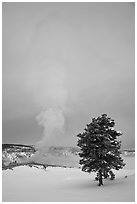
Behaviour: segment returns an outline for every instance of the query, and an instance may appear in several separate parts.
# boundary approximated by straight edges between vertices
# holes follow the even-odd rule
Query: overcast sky
[[[77,138],[76,135],[84,130],[87,123],[90,123],[92,117],[96,117],[105,112],[116,121],[116,129],[123,132],[122,141],[122,148],[134,148],[135,136],[134,128],[135,124],[134,111],[134,85],[135,81],[134,60],[134,3],[3,3],[2,34],[3,52],[3,99],[3,143],[18,143],[33,144],[42,139],[47,132],[44,131],[46,127],[43,121],[48,125],[47,118],[52,113],[51,122],[57,122],[64,131],[51,139],[51,144],[56,145],[72,146],[76,145]]]

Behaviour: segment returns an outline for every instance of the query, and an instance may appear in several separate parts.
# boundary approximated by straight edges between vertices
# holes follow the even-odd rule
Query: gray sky
[[[122,148],[134,148],[134,139],[135,135],[134,130],[135,123],[134,112],[134,85],[135,81],[134,64],[134,3],[3,3],[2,33],[3,35],[3,112],[3,143],[25,143],[33,144],[42,139],[47,132],[43,133],[46,127],[47,115],[52,113],[51,122],[57,122],[63,132],[51,138],[51,144],[56,145],[76,145],[77,138],[76,135],[84,130],[87,123],[90,123],[92,117],[96,117],[105,112],[116,121],[116,129],[123,132],[122,141]]]

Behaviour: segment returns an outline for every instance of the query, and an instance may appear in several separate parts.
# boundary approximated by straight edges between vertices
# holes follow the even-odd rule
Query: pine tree
[[[87,126],[82,134],[81,133],[76,136],[80,139],[78,139],[78,144],[76,144],[80,147],[81,151],[79,155],[81,158],[79,163],[82,165],[82,171],[89,172],[97,172],[97,176],[95,179],[99,181],[99,186],[103,185],[103,178],[107,178],[110,176],[111,181],[115,178],[115,174],[112,171],[112,169],[118,170],[123,168],[125,165],[120,155],[121,153],[120,154],[121,141],[117,141],[117,137],[121,135],[122,135],[122,133],[118,131],[114,130],[115,122],[105,114],[102,114],[102,115],[96,118],[92,118],[91,124],[87,124]]]

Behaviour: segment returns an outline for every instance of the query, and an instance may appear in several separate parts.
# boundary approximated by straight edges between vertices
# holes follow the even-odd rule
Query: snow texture
[[[3,202],[68,202],[66,201],[73,202],[127,202],[135,202],[135,182],[134,157],[125,157],[124,160],[127,164],[125,168],[119,171],[115,171],[116,175],[116,180],[112,181],[108,179],[104,181],[104,186],[100,187],[97,184],[99,183],[94,179],[96,174],[92,173],[90,174],[83,172],[77,168],[68,168],[54,167],[56,168],[48,167],[45,171],[41,169],[32,168],[28,167],[17,167],[13,170],[7,170],[3,171],[3,178],[2,182],[3,186]]]

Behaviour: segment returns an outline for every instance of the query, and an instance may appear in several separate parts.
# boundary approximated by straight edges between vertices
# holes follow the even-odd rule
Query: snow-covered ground
[[[56,202],[67,201],[71,202],[75,201],[80,202],[113,202],[135,202],[135,176],[134,157],[125,157],[124,160],[127,164],[124,169],[115,172],[116,174],[116,180],[112,181],[108,179],[104,181],[104,186],[98,187],[98,182],[94,180],[96,174],[92,173],[90,174],[83,172],[77,168],[72,168],[48,167],[45,171],[41,169],[26,167],[28,166],[17,167],[12,170],[4,170],[2,173],[3,181],[2,179],[3,189],[3,202],[51,202],[49,201]],[[127,176],[127,178],[124,177]]]

